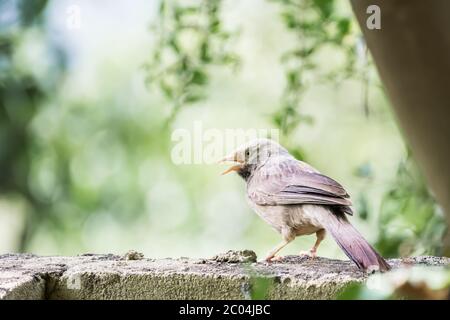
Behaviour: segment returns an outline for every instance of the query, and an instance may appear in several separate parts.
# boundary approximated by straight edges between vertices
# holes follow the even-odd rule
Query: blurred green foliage
[[[448,300],[450,296],[450,269],[442,267],[420,267],[422,266],[410,267],[406,266],[386,274],[377,274],[370,276],[365,284],[357,283],[350,285],[339,294],[337,298],[340,300],[386,300],[401,299],[424,300]]]
[[[285,86],[277,110],[272,116],[272,122],[283,134],[282,141],[293,155],[302,160],[306,158],[305,153],[297,143],[292,143],[290,138],[297,127],[302,123],[313,125],[313,118],[301,112],[302,97],[309,88],[325,82],[338,85],[348,78],[355,77],[364,82],[364,90],[368,90],[368,79],[366,74],[359,74],[356,66],[358,41],[360,37],[353,18],[348,13],[337,10],[337,0],[270,0],[278,4],[286,31],[293,34],[296,41],[280,58],[285,74]],[[224,49],[231,34],[222,30],[219,11],[219,1],[199,1],[197,6],[184,7],[176,1],[161,2],[159,20],[159,44],[153,53],[153,63],[148,65],[148,70],[158,70],[155,75],[150,74],[149,79],[157,81],[161,90],[167,98],[174,102],[173,117],[180,106],[194,102],[206,97],[198,92],[207,85],[209,65],[236,63],[240,58]],[[445,221],[413,161],[410,156],[405,161],[400,163],[394,180],[383,197],[378,227],[380,231],[375,246],[386,256],[406,256],[412,254],[439,254],[441,241],[445,230]],[[338,65],[331,68],[321,68],[317,58],[323,48],[340,52],[343,58]],[[369,215],[368,198],[361,194],[357,200],[358,216],[365,221]],[[194,39],[199,38],[195,45],[190,44],[189,50],[183,47],[179,39],[193,29],[195,33]],[[370,179],[370,164],[363,164],[355,175]],[[163,69],[157,67],[165,56],[173,58],[171,64],[162,63]],[[368,93],[364,92],[364,112],[368,115]],[[192,22],[207,21],[206,26]],[[165,50],[171,51],[165,54]]]
[[[270,0],[279,3],[281,10],[281,17],[288,31],[295,36],[295,45],[284,53],[281,59],[285,72],[286,85],[281,100],[279,109],[273,116],[273,122],[287,137],[301,122],[311,124],[313,119],[309,115],[302,114],[301,109],[302,97],[310,86],[316,85],[324,81],[331,81],[337,83],[354,74],[355,48],[354,37],[350,37],[354,21],[349,16],[341,14],[335,10],[335,0]],[[333,50],[342,51],[344,58],[342,64],[330,70],[324,69],[318,64],[317,56],[323,48],[328,46]]]
[[[444,215],[430,193],[421,174],[410,155],[405,160],[399,163],[396,177],[383,196],[378,225],[379,232],[378,239],[375,245],[380,249],[382,254],[389,257],[404,257],[412,255],[420,255],[424,254],[433,255],[442,255],[442,239],[446,230],[446,225]]]
[[[169,122],[175,117],[178,111],[182,106],[192,104],[206,98],[206,89],[209,79],[209,74],[213,66],[228,65],[237,66],[239,61],[236,55],[232,53],[228,47],[233,34],[224,28],[220,18],[220,7],[223,0],[201,1],[192,2],[188,5],[184,1],[171,0],[160,2],[158,22],[151,29],[157,36],[157,43],[150,62],[144,65],[148,73],[147,84],[156,84],[172,106]]]
[[[139,85],[145,82],[153,89],[143,93],[134,87],[134,78],[130,77],[117,84],[128,64],[97,63],[79,72],[89,74],[77,83],[76,62],[70,47],[60,48],[52,37],[54,31],[48,25],[50,1],[9,0],[0,3],[0,13],[9,12],[0,19],[0,169],[0,190],[2,197],[25,203],[25,220],[19,243],[13,250],[26,251],[47,245],[58,253],[105,248],[116,250],[117,243],[134,247],[146,242],[150,248],[175,246],[169,239],[183,239],[195,250],[207,241],[228,245],[220,236],[228,232],[234,237],[234,232],[255,237],[267,233],[267,226],[249,225],[242,208],[246,204],[237,185],[212,184],[207,168],[176,168],[170,161],[170,127],[164,125],[164,121],[171,123],[186,110],[185,106],[196,106],[206,113],[211,91],[211,81],[219,69],[245,67],[234,45],[241,35],[228,27],[223,18],[225,0],[221,1],[161,1],[151,31],[153,45],[137,65],[145,65],[145,79],[138,78]],[[344,86],[345,80],[364,81],[355,65],[358,58],[355,48],[360,35],[350,11],[337,0],[272,0],[270,9],[279,11],[280,24],[285,34],[291,37],[287,46],[282,48],[278,67],[284,80],[280,85],[279,98],[268,113],[257,105],[249,105],[255,118],[269,116],[268,122],[283,132],[282,142],[297,158],[309,160],[319,147],[307,152],[297,134],[304,123],[313,131],[323,120],[308,114],[307,91],[322,85]],[[361,188],[354,198],[358,216],[376,237],[376,247],[387,256],[418,254],[439,254],[441,240],[445,227],[442,216],[412,160],[408,158],[398,164],[397,173],[381,186],[381,207],[369,196],[375,182],[383,173],[372,168],[377,164],[366,158],[348,179],[355,177],[356,185]],[[324,136],[336,136],[345,129],[337,126],[333,132],[320,132],[317,145],[325,149],[337,142]],[[225,229],[228,216],[237,212],[242,223]],[[260,284],[253,297],[262,299],[267,284]],[[342,112],[357,112],[352,109],[341,110],[337,107],[329,112],[332,119]],[[23,52],[35,57],[31,64],[24,63]],[[41,56],[33,46],[27,47],[28,41],[44,48]],[[101,75],[89,82],[90,69]],[[338,165],[336,159],[325,159],[331,168]],[[166,119],[160,110],[170,105],[169,115]],[[225,108],[216,114],[224,118],[230,111]],[[241,111],[235,111],[233,122],[241,119]],[[111,48],[106,57],[116,54],[117,48]],[[363,152],[355,146],[354,158]],[[327,61],[330,56],[339,56],[338,61]],[[101,240],[102,246],[95,246],[95,237]],[[115,69],[120,76],[110,79]],[[146,94],[152,95],[147,101],[142,98]],[[68,79],[77,84],[68,86]],[[41,74],[34,69],[43,67]],[[158,101],[157,92],[164,98]],[[374,104],[383,104],[375,98]]]
[[[281,60],[284,70],[286,84],[276,112],[271,115],[271,122],[282,131],[282,142],[298,159],[304,159],[305,155],[300,146],[289,139],[292,133],[301,123],[312,124],[314,118],[301,112],[301,100],[308,88],[321,82],[332,82],[338,85],[343,80],[355,74],[355,37],[350,36],[355,33],[352,19],[347,13],[343,14],[335,11],[335,0],[270,0],[279,4],[281,11],[281,18],[288,32],[293,34],[296,40],[295,45],[282,55]],[[197,102],[206,98],[205,92],[208,82],[211,67],[221,65],[236,67],[239,62],[239,57],[229,49],[231,40],[238,35],[225,30],[220,18],[221,0],[208,1],[204,0],[191,2],[188,6],[179,1],[172,0],[160,2],[158,21],[152,29],[158,36],[157,45],[153,52],[151,61],[145,65],[148,75],[147,80],[148,84],[156,84],[165,97],[172,103],[172,110],[168,121],[172,121],[181,107]],[[343,53],[345,60],[328,71],[318,65],[317,57],[326,46]]]
[[[8,1],[2,4],[12,15],[18,13],[14,19],[2,21],[0,37],[0,64],[2,69],[0,87],[0,156],[1,173],[0,186],[3,197],[15,199],[26,204],[25,221],[16,251],[29,251],[31,242],[40,234],[47,234],[62,246],[72,247],[70,240],[81,243],[82,229],[91,216],[100,216],[107,212],[113,216],[126,228],[128,223],[134,224],[145,209],[145,199],[139,185],[141,165],[148,160],[148,154],[142,151],[155,142],[149,139],[156,131],[161,134],[161,126],[146,126],[149,122],[140,124],[132,117],[127,116],[127,111],[117,106],[116,98],[104,96],[105,101],[96,101],[95,112],[82,96],[60,105],[63,100],[59,94],[64,91],[64,83],[67,70],[65,51],[51,44],[50,33],[46,33],[45,12],[47,1]],[[31,33],[46,50],[45,57],[51,61],[49,65],[36,59],[33,63],[46,66],[44,78],[38,78],[34,69],[26,70],[17,57],[24,51],[22,46]],[[167,148],[168,139],[161,139],[154,148]],[[142,121],[149,120],[143,117]]]
[[[9,195],[19,194],[25,198],[34,210],[31,218],[47,209],[45,203],[35,196],[29,186],[29,178],[33,160],[33,153],[35,149],[35,140],[30,130],[30,125],[46,95],[45,90],[31,72],[23,71],[14,63],[13,58],[17,45],[25,29],[40,25],[42,21],[42,13],[46,5],[46,1],[15,1],[17,2],[7,1],[0,4],[0,11],[10,10],[17,15],[16,19],[2,21],[0,33],[0,147],[0,192]],[[28,232],[25,232],[18,250],[24,250],[28,239]],[[31,226],[31,220],[27,226]]]

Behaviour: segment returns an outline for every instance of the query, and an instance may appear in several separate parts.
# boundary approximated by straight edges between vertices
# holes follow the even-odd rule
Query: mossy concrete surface
[[[366,281],[367,275],[357,269],[353,262],[320,258],[312,259],[299,256],[287,256],[282,261],[269,264],[256,262],[256,256],[251,250],[232,251],[207,259],[178,258],[174,259],[146,259],[140,253],[130,252],[124,256],[87,254],[71,257],[44,257],[28,254],[12,254],[0,255],[0,299],[250,299],[258,286],[258,279],[267,279],[270,283],[265,297],[269,299],[333,299],[339,291],[351,283]],[[396,259],[388,260],[395,269],[405,264],[416,265],[449,266],[450,258],[422,256],[400,260]]]

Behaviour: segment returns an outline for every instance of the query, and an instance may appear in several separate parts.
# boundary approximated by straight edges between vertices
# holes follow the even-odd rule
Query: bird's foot
[[[282,256],[276,256],[272,258],[271,261],[272,262],[279,262],[283,260],[285,258]]]
[[[307,251],[301,251],[299,255],[302,256],[306,256],[312,259],[316,258],[317,254],[315,250],[311,249]]]
[[[270,263],[275,262],[279,262],[283,260],[283,256],[266,256],[268,257],[264,258],[265,259],[260,262]]]

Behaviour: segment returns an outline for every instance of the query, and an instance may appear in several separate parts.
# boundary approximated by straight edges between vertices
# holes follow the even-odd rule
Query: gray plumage
[[[325,230],[330,233],[344,252],[361,270],[378,270],[385,271],[391,269],[388,264],[347,220],[346,214],[352,215],[350,197],[342,185],[330,178],[320,173],[309,165],[296,159],[285,149],[273,141],[265,139],[259,139],[240,148],[230,156],[224,159],[239,163],[228,171],[236,171],[247,182],[247,197],[250,205],[257,214],[282,235],[283,242],[270,253],[266,260],[271,261],[277,252],[297,236],[317,233],[317,242],[310,251],[314,256],[318,246],[325,235]]]

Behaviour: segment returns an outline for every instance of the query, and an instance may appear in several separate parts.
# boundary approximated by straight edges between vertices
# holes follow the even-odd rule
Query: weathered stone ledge
[[[337,293],[350,283],[366,281],[367,275],[359,271],[353,263],[346,261],[318,258],[312,260],[305,257],[289,256],[282,261],[270,264],[252,262],[256,256],[250,250],[243,253],[232,252],[209,259],[191,259],[187,258],[169,259],[144,259],[140,254],[132,254],[124,257],[113,255],[98,255],[88,254],[71,257],[44,257],[27,254],[12,254],[0,255],[0,299],[249,299],[254,277],[270,278],[271,286],[267,293],[268,299],[333,299]],[[407,265],[450,266],[450,258],[421,256],[402,260],[398,259],[388,260],[395,269],[405,264]]]

